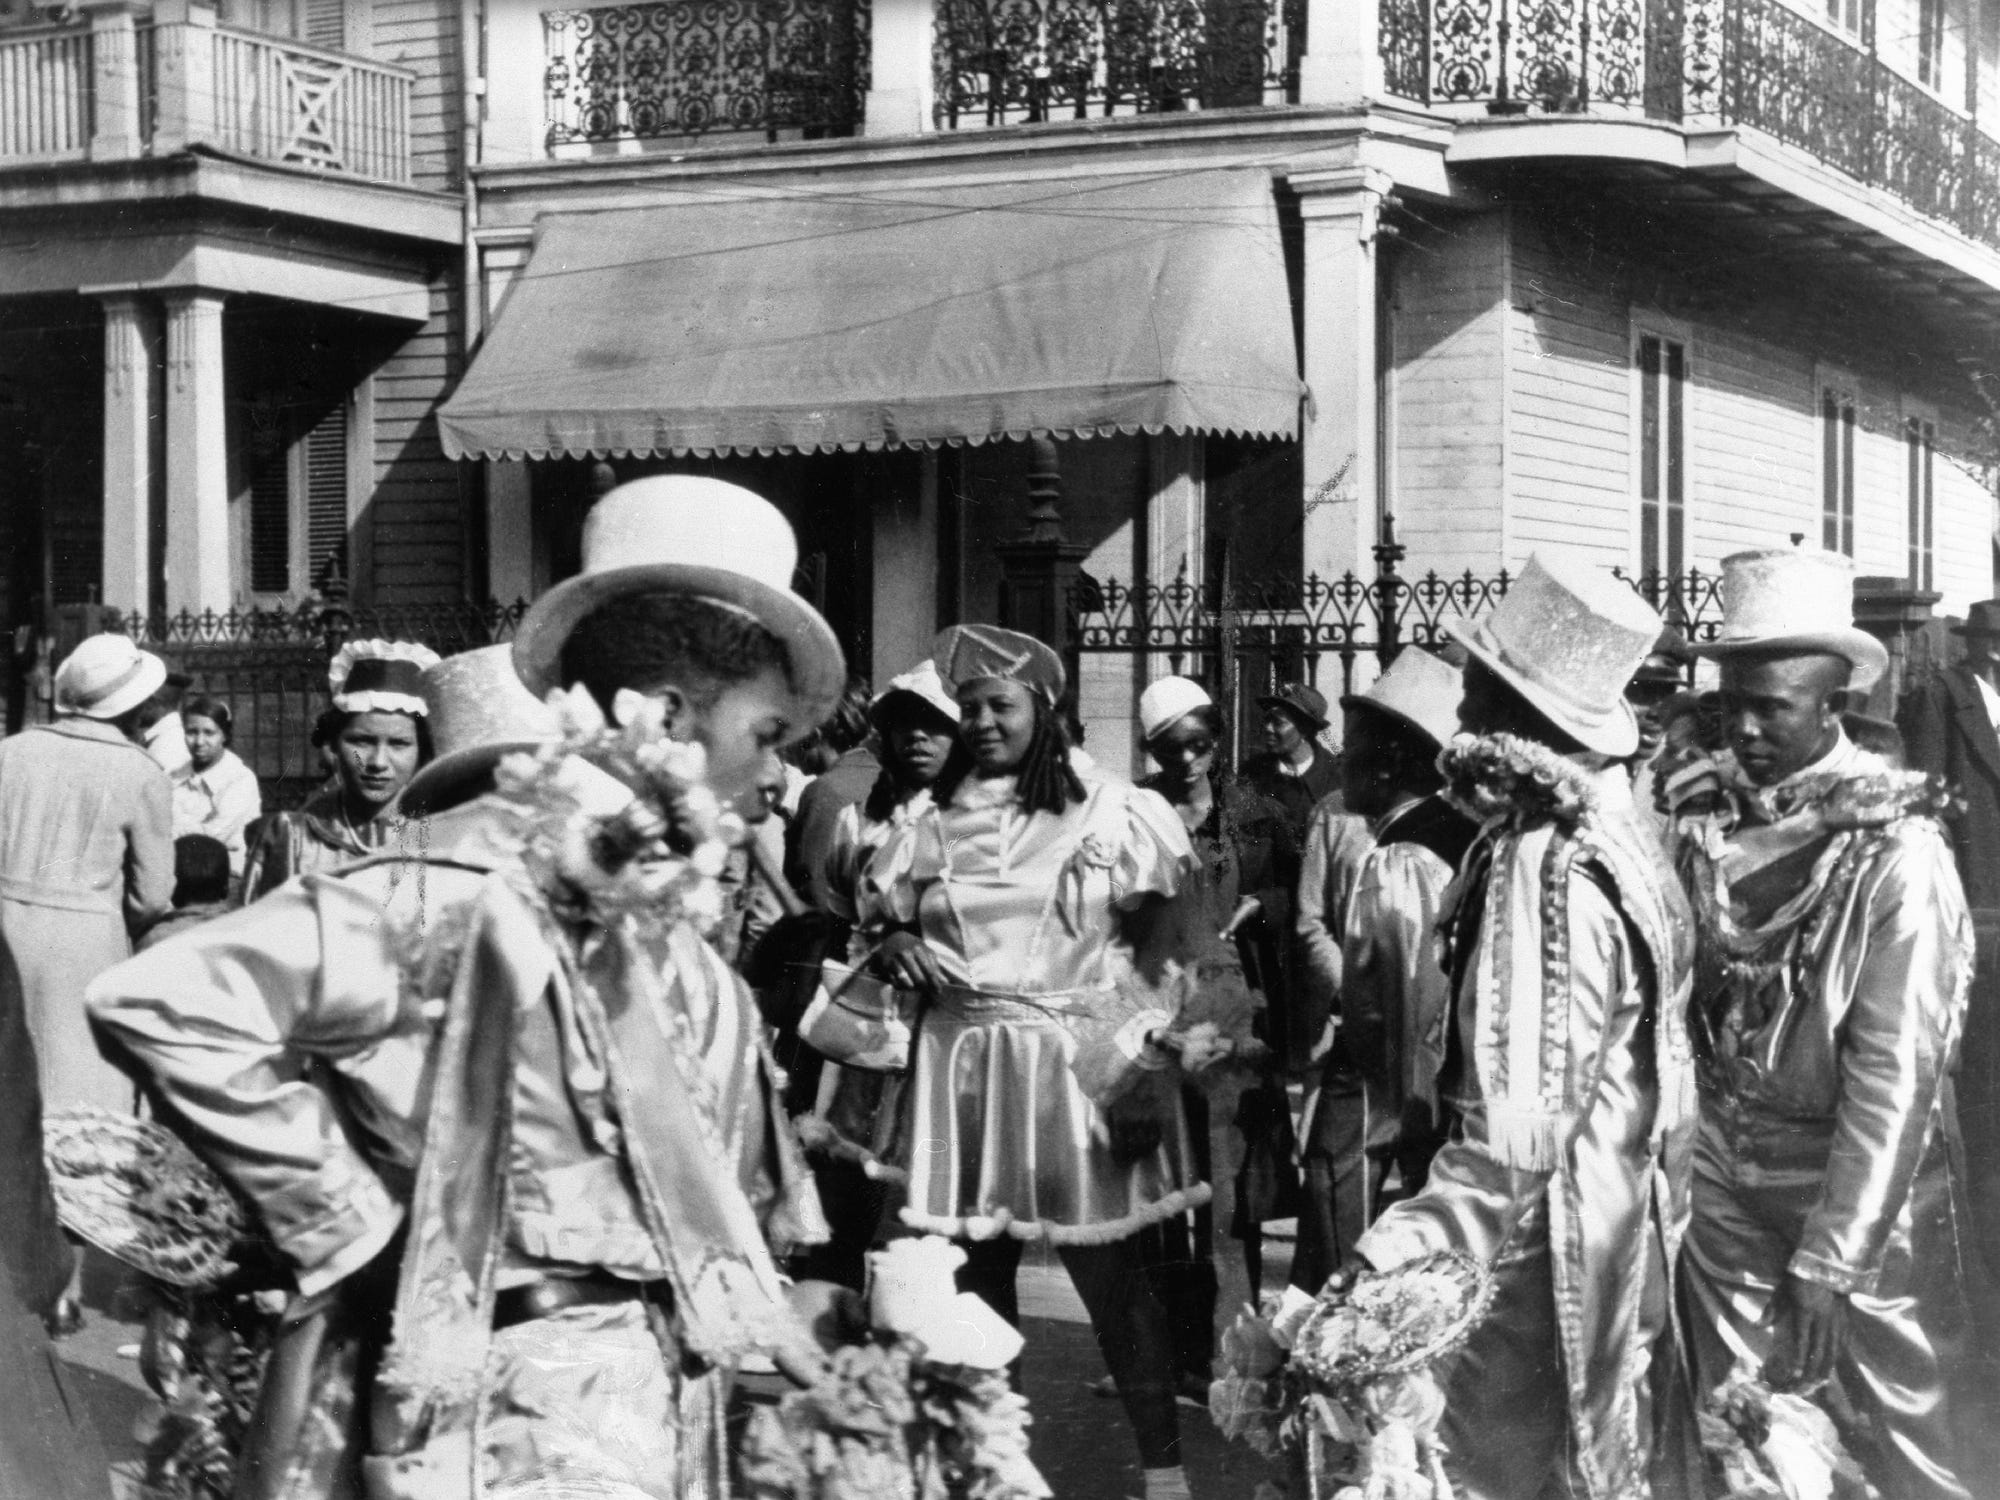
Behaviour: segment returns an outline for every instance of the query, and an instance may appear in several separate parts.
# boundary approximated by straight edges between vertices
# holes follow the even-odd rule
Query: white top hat
[[[1826,654],[1845,657],[1852,666],[1852,688],[1864,692],[1877,681],[1889,662],[1885,645],[1853,624],[1854,562],[1844,555],[1815,548],[1783,548],[1739,553],[1724,559],[1721,590],[1724,618],[1715,640],[1695,645],[1698,654],[1720,659],[1747,654]]]
[[[1559,558],[1531,557],[1500,603],[1477,622],[1454,621],[1447,628],[1469,653],[1560,728],[1589,750],[1619,758],[1637,748],[1639,728],[1623,694],[1635,670],[1648,656],[1662,628],[1662,618],[1627,585],[1606,572]]]
[[[56,713],[102,720],[114,719],[145,702],[162,686],[167,676],[166,664],[157,656],[139,649],[129,637],[116,633],[104,633],[85,638],[58,667],[54,679]]]
[[[1138,707],[1142,740],[1149,741],[1170,725],[1194,710],[1212,705],[1213,699],[1200,685],[1185,677],[1169,676],[1151,683],[1141,694]]]
[[[521,680],[536,694],[560,686],[562,646],[582,619],[611,600],[634,594],[672,592],[704,598],[748,613],[773,633],[785,646],[794,698],[791,725],[794,739],[806,735],[828,717],[843,692],[847,668],[838,642],[825,620],[790,588],[797,563],[797,544],[790,524],[770,502],[739,486],[700,476],[668,475],[643,478],[618,486],[596,502],[583,525],[581,574],[555,585],[529,606],[512,647]]]
[[[431,814],[462,799],[474,782],[480,781],[505,754],[532,749],[557,737],[560,729],[554,711],[528,691],[514,668],[511,646],[495,645],[443,658],[423,672],[420,684],[436,752],[433,759],[416,772],[404,792],[399,806],[407,817]]]
[[[915,667],[891,679],[886,688],[875,696],[871,703],[871,719],[876,719],[885,703],[895,695],[905,694],[916,698],[954,724],[960,723],[961,711],[956,700],[947,689],[933,661],[927,658]]]
[[[1461,670],[1419,648],[1404,649],[1392,664],[1363,695],[1344,695],[1340,701],[1343,708],[1363,707],[1388,714],[1435,742],[1440,749],[1458,733],[1457,710],[1463,691]]]

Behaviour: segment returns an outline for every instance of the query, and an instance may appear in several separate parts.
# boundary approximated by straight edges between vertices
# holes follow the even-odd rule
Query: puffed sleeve
[[[1360,865],[1343,949],[1345,978],[1341,1010],[1365,1072],[1393,1083],[1396,1095],[1435,1103],[1435,1083],[1444,1058],[1450,989],[1435,935],[1444,894],[1453,873],[1440,857],[1416,843],[1398,843],[1372,849]]]
[[[1128,909],[1152,895],[1174,898],[1197,863],[1187,830],[1170,804],[1154,791],[1107,783],[1099,795],[1120,795],[1125,799],[1119,841],[1109,872],[1114,905]]]
[[[90,1015],[139,1065],[177,1113],[199,1154],[256,1203],[269,1231],[295,1265],[302,1293],[321,1290],[368,1262],[393,1235],[403,1211],[352,1140],[337,1105],[309,1075],[309,1057],[343,1057],[393,1032],[401,987],[381,905],[339,882],[318,878],[282,890],[251,907],[178,936],[101,974],[86,991]]]
[[[1844,1292],[1873,1292],[1891,1231],[1900,1215],[1930,1131],[1964,1012],[1972,968],[1972,927],[1949,849],[1935,825],[1920,822],[1902,831],[1849,923],[1867,922],[1849,1008],[1841,1026],[1840,1095],[1821,1195],[1806,1221],[1789,1267],[1793,1274]]]

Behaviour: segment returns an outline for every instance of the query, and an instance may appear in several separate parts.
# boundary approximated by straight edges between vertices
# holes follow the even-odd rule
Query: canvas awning
[[[439,413],[444,449],[453,458],[810,451],[984,441],[990,438],[1167,430],[1293,436],[1302,394],[1284,261],[1269,174],[1230,169],[1148,177],[891,191],[775,189],[719,199],[707,185],[668,205],[548,215],[540,222],[532,256],[462,384]]]

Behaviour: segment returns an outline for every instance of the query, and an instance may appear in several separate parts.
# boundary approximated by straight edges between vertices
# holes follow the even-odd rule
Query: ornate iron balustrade
[[[1295,102],[1305,29],[1305,0],[938,0],[934,57],[938,121],[947,128]]]
[[[671,0],[661,3],[544,12],[546,55],[545,92],[549,146],[698,136],[719,132],[761,132],[770,140],[793,130],[809,138],[852,134],[858,125],[867,86],[869,0]]]
[[[1483,105],[1492,113],[1619,111],[1682,121],[1753,127],[1990,244],[2000,245],[2000,147],[1978,123],[1884,63],[1872,47],[1830,30],[1782,0],[1380,0],[1380,46],[1387,92],[1427,105]]]
[[[1372,654],[1385,663],[1407,645],[1435,649],[1447,643],[1446,624],[1482,614],[1503,598],[1513,578],[1506,570],[1484,578],[1469,571],[1450,576],[1431,571],[1406,579],[1392,565],[1375,575],[1241,583],[1229,589],[1194,584],[1183,574],[1167,584],[1133,588],[1114,580],[1084,582],[1073,595],[1071,641],[1079,654],[1157,655],[1171,672],[1214,681],[1243,678],[1265,684],[1298,679],[1349,692],[1360,657]],[[1615,573],[1693,640],[1713,639],[1722,617],[1719,575],[1694,569],[1680,576]]]

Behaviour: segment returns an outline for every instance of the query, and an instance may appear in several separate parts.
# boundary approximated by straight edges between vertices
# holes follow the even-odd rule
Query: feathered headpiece
[[[424,717],[429,710],[421,689],[422,672],[440,661],[439,654],[416,642],[375,640],[349,641],[337,652],[329,666],[329,681],[334,707],[349,713],[392,712]]]

